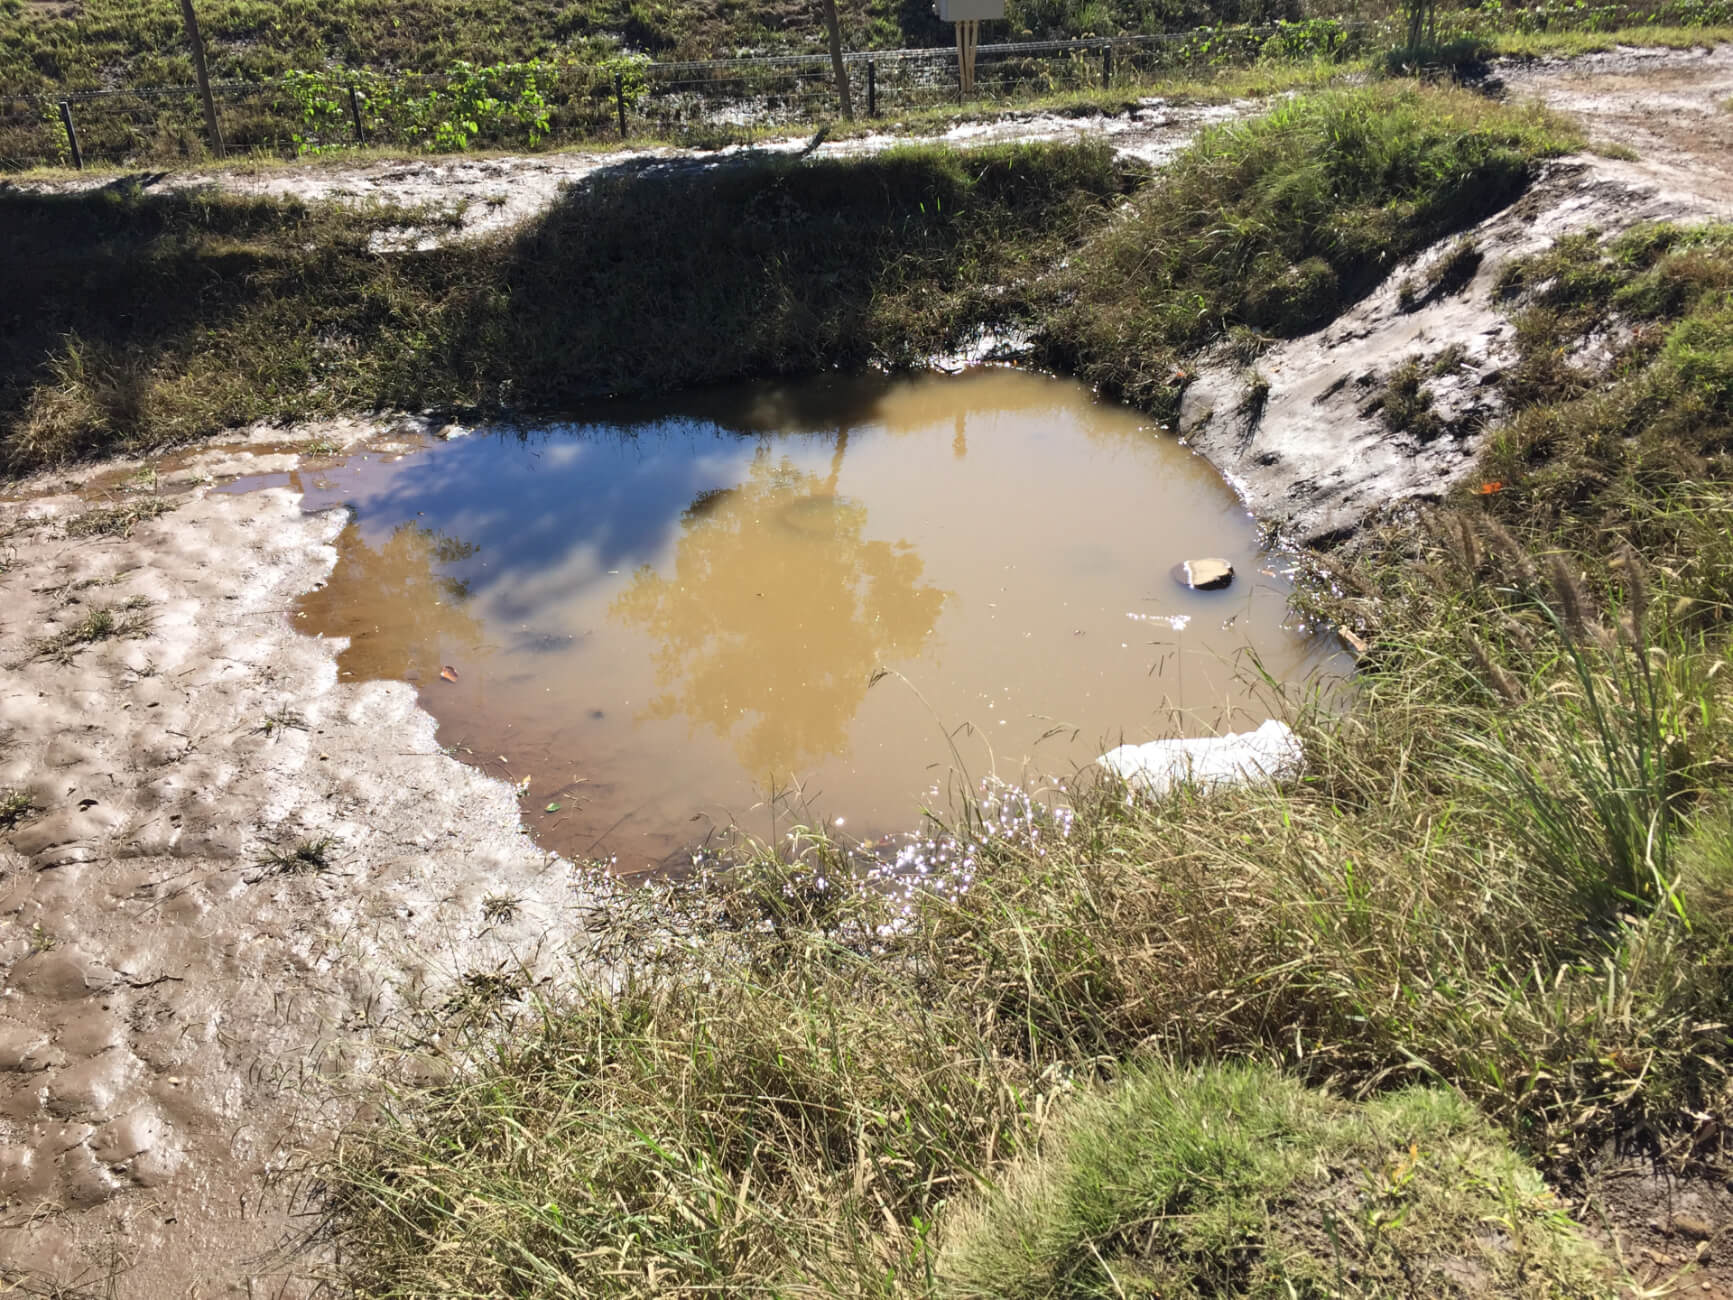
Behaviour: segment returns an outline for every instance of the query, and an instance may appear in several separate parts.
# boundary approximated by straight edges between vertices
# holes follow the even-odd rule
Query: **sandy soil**
[[[99,495],[128,501],[126,470],[14,485],[0,510],[0,790],[24,790],[38,808],[0,825],[0,1280],[37,1293],[155,1297],[309,1294],[318,1255],[299,1252],[285,1162],[346,1115],[345,1087],[420,1004],[445,999],[466,975],[522,966],[535,976],[574,923],[576,877],[523,836],[514,791],[437,751],[433,724],[404,683],[339,683],[333,643],[298,635],[288,612],[295,597],[329,575],[342,513],[303,516],[286,490],[231,497],[209,491],[208,476],[287,469],[280,430],[239,449],[185,457],[155,483],[176,508],[121,535],[73,537],[65,526]],[[1599,138],[1638,149],[1637,162],[1588,157],[1563,161],[1521,204],[1474,234],[1487,257],[1465,290],[1402,312],[1396,286],[1443,252],[1434,249],[1328,330],[1265,354],[1270,400],[1254,424],[1237,417],[1244,378],[1225,362],[1205,368],[1187,404],[1188,431],[1264,515],[1304,537],[1327,540],[1392,500],[1431,493],[1472,465],[1473,433],[1410,446],[1365,411],[1362,393],[1408,356],[1462,343],[1465,367],[1440,392],[1441,409],[1465,429],[1494,401],[1479,381],[1502,364],[1509,335],[1486,293],[1499,261],[1565,231],[1647,218],[1729,215],[1733,140],[1718,104],[1733,93],[1733,50],[1710,55],[1627,53],[1501,69],[1508,90],[1581,112]],[[563,186],[609,166],[714,165],[717,157],[661,152],[379,163],[147,178],[156,187],[200,185],[362,202],[381,199],[461,208],[467,234],[497,229],[540,212]],[[1126,151],[1159,162],[1209,120],[1244,110],[1145,105],[1134,117],[1065,119],[1028,116],[954,131],[958,142],[1100,133]],[[106,608],[116,622],[107,638],[53,652],[44,644]],[[324,840],[323,867],[280,857]],[[344,438],[378,437],[380,429],[354,423]],[[884,146],[871,139],[824,147],[841,151]]]
[[[1233,481],[1257,516],[1299,543],[1322,545],[1351,535],[1370,514],[1407,500],[1432,498],[1471,471],[1487,432],[1502,408],[1495,377],[1514,360],[1514,328],[1491,291],[1507,261],[1540,250],[1564,234],[1592,229],[1610,232],[1647,221],[1733,219],[1733,115],[1720,107],[1733,93],[1733,45],[1715,51],[1623,51],[1576,60],[1505,64],[1499,71],[1503,92],[1513,99],[1536,99],[1579,116],[1595,145],[1636,150],[1636,159],[1586,154],[1561,160],[1517,203],[1465,234],[1483,258],[1467,285],[1435,296],[1424,292],[1437,266],[1457,246],[1450,240],[1397,267],[1378,289],[1322,331],[1272,346],[1254,365],[1270,387],[1261,409],[1247,406],[1248,369],[1224,350],[1202,360],[1185,396],[1178,430]],[[1461,350],[1455,373],[1427,380],[1447,433],[1425,439],[1387,428],[1378,402],[1393,372],[1407,361],[1435,362],[1447,347]],[[1418,305],[1403,302],[1403,285],[1419,288]]]
[[[270,1185],[290,1154],[342,1116],[343,1080],[377,1051],[376,1030],[470,974],[538,968],[548,940],[569,934],[575,882],[568,868],[521,835],[513,791],[436,750],[433,724],[405,683],[339,684],[333,643],[299,635],[284,614],[294,596],[329,574],[342,511],[307,517],[287,490],[226,497],[194,483],[206,473],[280,467],[288,457],[240,453],[194,458],[166,488],[173,512],[134,525],[129,536],[69,538],[64,525],[90,502],[62,492],[1,504],[0,787],[25,790],[42,810],[0,837],[0,1281],[132,1297],[306,1294],[317,1256],[293,1257],[292,1184]],[[59,654],[43,643],[104,607],[137,628]],[[325,840],[327,865],[273,865],[268,859]],[[511,917],[483,918],[487,898],[512,900]]]

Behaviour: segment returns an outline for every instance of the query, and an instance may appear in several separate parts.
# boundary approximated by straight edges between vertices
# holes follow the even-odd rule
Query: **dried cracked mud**
[[[353,1082],[429,1002],[436,1005],[465,974],[520,968],[550,978],[588,883],[524,836],[513,789],[442,754],[408,684],[340,682],[335,643],[300,635],[289,614],[295,598],[330,575],[343,513],[304,514],[286,489],[234,496],[211,491],[212,477],[290,468],[282,431],[257,431],[242,447],[184,457],[155,481],[173,510],[106,535],[67,527],[100,496],[108,506],[130,502],[125,468],[11,485],[0,508],[0,1281],[24,1293],[139,1297],[306,1296],[317,1290],[321,1258],[300,1241],[293,1161],[354,1112]],[[1635,149],[1635,161],[1587,155],[1558,162],[1521,202],[1471,233],[1483,259],[1463,286],[1404,302],[1402,280],[1422,282],[1449,245],[1428,251],[1329,329],[1263,354],[1267,398],[1248,419],[1243,370],[1221,357],[1204,365],[1186,400],[1185,433],[1237,484],[1257,513],[1301,538],[1325,542],[1400,499],[1432,495],[1470,469],[1511,339],[1489,291],[1500,262],[1571,230],[1733,215],[1732,47],[1712,52],[1628,52],[1499,68],[1505,91],[1580,114],[1596,141]],[[522,222],[601,167],[693,162],[671,149],[648,155],[574,154],[382,163],[156,179],[158,187],[204,185],[342,201],[431,202],[461,213],[464,234]],[[1245,109],[1189,110],[1153,103],[1120,118],[1024,118],[956,129],[957,141],[1100,133],[1124,150],[1159,163],[1206,124]],[[1463,355],[1434,395],[1446,432],[1424,443],[1386,428],[1366,396],[1409,357],[1429,358],[1455,343]],[[383,432],[359,422],[320,433],[353,443]],[[510,920],[482,916],[488,897],[514,899]],[[845,140],[836,152],[881,146]]]

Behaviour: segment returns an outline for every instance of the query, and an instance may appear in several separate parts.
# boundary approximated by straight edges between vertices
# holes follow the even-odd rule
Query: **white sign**
[[[1005,17],[1005,0],[937,0],[940,21],[951,22],[991,20],[999,20]]]

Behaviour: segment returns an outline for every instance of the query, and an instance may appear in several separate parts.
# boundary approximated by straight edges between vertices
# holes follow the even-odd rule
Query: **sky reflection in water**
[[[1286,586],[1258,550],[1255,526],[1213,469],[1141,420],[1067,381],[999,369],[955,377],[816,381],[713,392],[656,408],[611,406],[602,420],[528,433],[480,433],[391,461],[361,458],[301,481],[310,509],[346,502],[357,512],[330,583],[304,600],[306,630],[353,638],[339,669],[354,678],[408,677],[440,721],[440,740],[512,780],[530,776],[529,820],[542,842],[571,854],[617,855],[623,870],[660,860],[732,821],[761,836],[797,817],[837,819],[863,834],[907,829],[957,781],[1066,775],[1118,741],[1248,726],[1269,715],[1243,656],[1249,649],[1277,680],[1296,680],[1331,664],[1332,647],[1284,625]],[[1231,558],[1241,578],[1225,593],[1186,593],[1167,574],[1174,561],[1206,554]]]

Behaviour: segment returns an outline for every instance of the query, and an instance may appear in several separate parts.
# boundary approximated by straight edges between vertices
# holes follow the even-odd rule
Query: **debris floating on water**
[[[1177,738],[1120,746],[1097,759],[1098,764],[1113,772],[1133,788],[1155,795],[1165,794],[1177,786],[1189,784],[1203,790],[1275,779],[1298,772],[1304,756],[1298,737],[1286,723],[1272,718],[1250,732],[1203,738]]]

